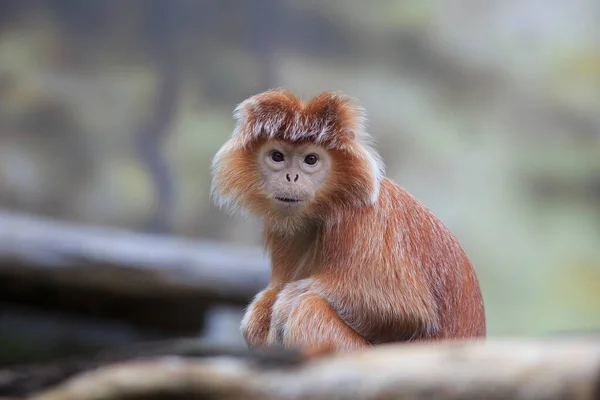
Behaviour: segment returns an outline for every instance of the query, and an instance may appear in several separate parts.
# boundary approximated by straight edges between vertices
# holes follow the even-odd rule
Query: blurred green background
[[[233,107],[247,97],[272,87],[286,87],[306,99],[323,90],[339,90],[354,97],[368,110],[369,127],[387,164],[387,173],[429,207],[460,239],[476,267],[484,294],[490,336],[548,334],[554,331],[600,329],[600,3],[596,0],[457,0],[305,1],[277,0],[150,1],[4,0],[0,2],[0,207],[66,220],[219,240],[261,246],[259,222],[228,216],[210,204],[210,159],[231,133]]]

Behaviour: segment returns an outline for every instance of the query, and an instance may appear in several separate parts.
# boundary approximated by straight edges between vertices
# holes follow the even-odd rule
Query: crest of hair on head
[[[356,163],[365,187],[366,196],[357,196],[362,206],[374,203],[378,200],[381,179],[384,173],[384,163],[374,147],[371,136],[365,130],[366,118],[364,108],[351,103],[351,98],[338,92],[328,91],[320,93],[305,103],[287,90],[275,89],[252,96],[239,104],[234,111],[235,127],[231,136],[214,157],[212,165],[213,180],[212,189],[212,197],[219,206],[232,210],[244,210],[255,200],[261,185],[258,179],[257,166],[248,155],[256,144],[262,141],[278,139],[290,142],[310,142],[344,153],[349,162]],[[355,177],[351,176],[347,178],[350,184]]]

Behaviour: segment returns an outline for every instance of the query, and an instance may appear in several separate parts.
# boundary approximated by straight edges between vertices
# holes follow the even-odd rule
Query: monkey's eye
[[[270,156],[272,160],[273,161],[278,163],[284,161],[284,156],[281,152],[275,151],[273,151]]]
[[[309,165],[311,165],[311,166],[316,164],[318,160],[318,157],[314,154],[310,154],[305,157],[304,162]]]

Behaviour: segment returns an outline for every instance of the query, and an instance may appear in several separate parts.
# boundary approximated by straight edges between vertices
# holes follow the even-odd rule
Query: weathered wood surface
[[[206,343],[196,338],[191,338],[138,343],[127,347],[117,347],[96,352],[67,357],[54,361],[15,365],[10,367],[0,368],[0,399],[4,396],[21,396],[33,393],[52,386],[73,376],[78,373],[127,360],[146,360],[166,356],[174,356],[193,359],[224,356],[233,357],[239,360],[249,360],[251,363],[265,367],[274,366],[280,367],[297,364],[304,359],[301,353],[295,351],[278,349],[250,350],[245,346],[238,347],[222,346]]]
[[[87,400],[98,399],[111,400],[168,398],[173,399],[297,399],[315,400],[336,399],[360,400],[373,399],[568,399],[579,400],[600,398],[600,341],[596,339],[555,339],[551,340],[489,340],[485,342],[453,342],[431,344],[395,345],[382,346],[360,353],[321,357],[290,365],[286,363],[280,367],[266,366],[236,356],[200,358],[169,356],[119,362],[78,374],[58,384],[33,394],[26,398],[38,400]]]

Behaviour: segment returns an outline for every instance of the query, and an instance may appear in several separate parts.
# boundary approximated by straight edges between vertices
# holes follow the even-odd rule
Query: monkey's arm
[[[286,325],[284,343],[285,347],[320,348],[333,348],[341,350],[354,350],[372,346],[369,342],[357,333],[345,323],[327,301],[314,292],[307,292],[300,297],[296,306],[290,315]]]
[[[267,339],[271,322],[272,309],[279,292],[278,288],[267,288],[256,295],[252,302],[248,306],[241,323],[241,333],[249,347],[253,348],[258,347],[263,347],[267,345]]]
[[[293,347],[307,349],[321,349],[328,348],[334,350],[350,350],[364,348],[371,346],[370,342],[361,336],[346,324],[340,317],[327,300],[311,289],[314,282],[310,280],[304,280],[288,285],[280,294],[273,309],[273,318],[269,335],[269,344],[274,345],[281,344],[287,347]]]

